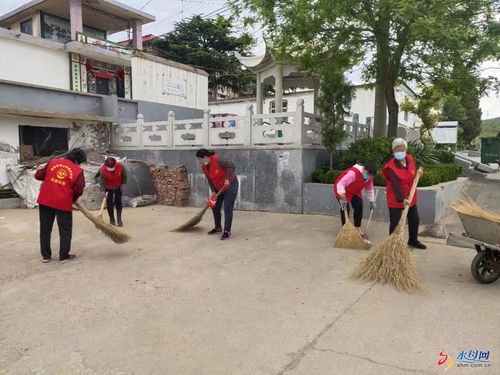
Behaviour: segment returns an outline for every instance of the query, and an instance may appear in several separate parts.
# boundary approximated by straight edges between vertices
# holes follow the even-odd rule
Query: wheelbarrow
[[[465,214],[459,212],[458,214],[465,230],[461,235],[451,233],[448,238],[448,243],[457,246],[476,249],[477,253],[472,262],[471,267],[471,272],[475,280],[483,284],[491,283],[497,280],[500,276],[500,223]]]

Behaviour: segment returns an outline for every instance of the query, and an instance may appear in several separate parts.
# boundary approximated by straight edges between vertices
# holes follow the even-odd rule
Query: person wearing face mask
[[[221,240],[228,240],[231,236],[231,231],[234,207],[239,187],[239,182],[234,173],[235,169],[235,163],[205,149],[201,149],[197,151],[196,156],[208,181],[212,194],[208,201],[209,205],[212,209],[215,225],[213,229],[207,233],[211,235],[222,233]],[[222,229],[221,220],[221,209],[224,205],[224,230]],[[216,195],[218,191],[223,191],[217,198]]]
[[[363,207],[362,190],[364,189],[370,203],[370,209],[373,210],[376,208],[374,191],[373,180],[377,172],[377,165],[371,161],[363,164],[357,164],[343,172],[334,183],[334,193],[340,203],[341,209],[340,215],[343,226],[345,222],[344,210],[347,209],[347,215],[348,217],[351,205],[353,210],[354,225],[364,239],[368,239],[367,235],[360,230],[363,214]]]
[[[121,227],[123,226],[122,217],[122,195],[127,179],[127,174],[121,163],[117,162],[115,158],[111,157],[108,157],[98,173],[96,177],[101,187],[107,194],[107,209],[110,219],[110,224]],[[115,223],[114,211],[114,207],[116,207],[117,215],[117,220]]]
[[[410,203],[408,199],[414,180],[417,175],[421,176],[423,172],[417,170],[416,164],[414,159],[411,155],[406,153],[407,149],[407,143],[405,139],[401,138],[396,138],[392,143],[392,148],[394,157],[383,167],[382,171],[386,184],[386,194],[390,217],[390,224],[389,233],[393,232],[397,226],[401,217],[404,207],[409,205],[408,218],[409,239],[408,246],[418,249],[426,249],[426,246],[418,240],[419,222],[419,216],[417,206],[417,191]]]

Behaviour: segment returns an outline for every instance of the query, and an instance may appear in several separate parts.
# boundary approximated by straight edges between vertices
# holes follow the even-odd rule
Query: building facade
[[[208,74],[201,70],[154,56],[142,51],[142,25],[155,21],[153,16],[113,0],[34,0],[0,17],[0,113],[0,183],[5,185],[5,165],[21,158],[21,150],[35,156],[46,156],[78,146],[102,152],[108,150],[111,143],[112,125],[136,120],[139,113],[146,121],[159,121],[167,118],[169,112],[174,111],[178,119],[202,117],[208,105]],[[111,33],[132,30],[132,45],[122,45],[106,40]]]

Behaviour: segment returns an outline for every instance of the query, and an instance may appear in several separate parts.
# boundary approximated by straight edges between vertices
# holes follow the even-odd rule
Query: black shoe
[[[217,234],[222,232],[222,228],[217,229],[215,228],[211,230],[206,234],[211,235]]]
[[[111,221],[110,219],[110,224],[114,226],[116,226],[116,223],[114,219],[112,219]]]
[[[231,232],[225,231],[224,232],[222,236],[221,235],[221,240],[228,240],[232,236]]]
[[[427,248],[426,245],[425,245],[419,241],[414,241],[416,242],[408,242],[408,246],[409,246],[416,249],[422,249],[422,250]]]
[[[118,220],[117,225],[119,227],[123,227],[123,222],[120,220]]]

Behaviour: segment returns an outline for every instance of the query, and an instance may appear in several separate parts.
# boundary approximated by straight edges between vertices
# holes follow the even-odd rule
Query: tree
[[[321,93],[317,100],[317,104],[322,116],[321,129],[322,139],[322,143],[329,154],[329,168],[333,171],[333,158],[334,152],[337,148],[345,139],[347,135],[343,129],[345,116],[349,115],[351,102],[354,95],[354,89],[350,83],[346,81],[342,72],[334,70],[325,69],[320,76],[320,81]]]
[[[243,56],[248,56],[255,42],[249,34],[244,33],[239,36],[233,36],[233,19],[218,16],[214,19],[204,19],[198,15],[176,23],[174,30],[164,35],[155,42],[155,47],[161,56],[171,60],[198,67],[207,71],[209,75],[209,89],[225,88],[240,94],[248,93],[255,84],[254,74],[247,70],[242,69],[241,63],[235,55],[237,53]]]
[[[397,132],[399,106],[396,100],[395,87],[400,80],[428,83],[438,77],[444,77],[449,74],[457,56],[473,56],[476,64],[491,56],[498,47],[499,35],[498,22],[494,21],[495,9],[495,0],[334,0],[291,0],[287,1],[249,0],[232,0],[237,9],[246,8],[255,13],[264,25],[267,39],[271,41],[273,48],[286,58],[299,61],[302,67],[307,67],[327,59],[342,63],[337,65],[358,66],[362,68],[365,78],[375,82],[379,92],[384,92],[389,118],[388,136],[395,136]]]

